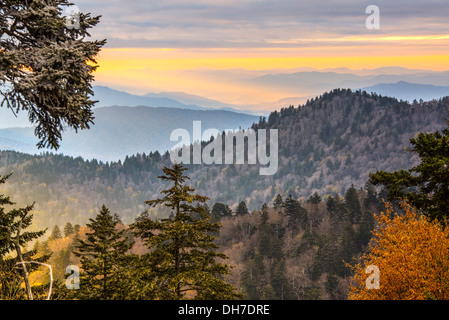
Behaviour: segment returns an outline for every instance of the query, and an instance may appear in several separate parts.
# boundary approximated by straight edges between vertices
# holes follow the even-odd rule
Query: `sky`
[[[194,94],[236,105],[250,106],[289,97],[281,90],[263,90],[259,87],[239,80],[275,73],[291,73],[299,70],[335,68],[366,69],[394,66],[406,68],[439,71],[449,70],[449,6],[447,0],[412,1],[406,0],[348,1],[323,0],[317,1],[287,0],[199,0],[195,1],[177,0],[135,0],[131,1],[115,0],[74,0],[80,11],[102,16],[100,23],[91,32],[93,38],[108,40],[98,58],[99,68],[95,75],[97,84],[138,94],[178,91]],[[366,12],[368,5],[376,5],[379,9],[379,29],[367,29],[366,19],[372,22],[372,11]]]

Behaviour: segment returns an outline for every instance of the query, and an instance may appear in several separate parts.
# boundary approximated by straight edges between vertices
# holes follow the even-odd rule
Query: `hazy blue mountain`
[[[186,93],[182,92],[162,92],[160,93],[149,93],[145,95],[145,97],[162,98],[167,98],[172,99],[186,105],[194,105],[210,109],[233,109],[237,111],[235,108],[235,106],[212,99],[210,99],[196,95]]]
[[[148,93],[144,95],[136,95],[121,91],[116,90],[103,86],[94,86],[94,99],[99,101],[95,107],[116,106],[138,106],[161,107],[178,108],[182,109],[201,110],[224,110],[255,115],[251,111],[241,110],[236,107],[236,106],[224,103],[216,100],[210,99],[196,95],[189,94],[182,92],[174,92]]]
[[[144,95],[136,95],[114,89],[104,86],[93,86],[94,94],[93,99],[98,100],[94,108],[114,106],[127,106],[131,107],[140,106],[157,107],[174,108],[196,110],[215,110],[217,109],[231,111],[246,114],[255,115],[252,111],[239,110],[235,106],[215,100],[205,98],[200,96],[179,92],[151,93]],[[0,128],[27,127],[31,126],[28,120],[28,115],[24,112],[19,112],[16,116],[8,108],[4,107],[0,109]]]
[[[249,79],[245,82],[249,84],[260,86],[264,88],[280,88],[284,90],[288,90],[291,94],[302,96],[306,94],[308,95],[314,92],[326,91],[336,87],[345,88],[358,89],[357,88],[374,86],[380,83],[391,84],[399,82],[406,82],[418,84],[424,84],[436,86],[449,86],[449,72],[434,72],[417,70],[413,73],[409,71],[397,74],[394,74],[393,70],[402,71],[399,69],[392,69],[386,74],[367,74],[341,73],[330,71],[323,72],[319,71],[301,72],[289,73],[269,74]]]
[[[418,101],[421,99],[428,101],[434,99],[438,99],[445,96],[449,96],[449,86],[438,86],[422,84],[411,83],[402,81],[395,83],[383,83],[379,84],[369,87],[361,88],[369,93],[376,93],[381,95],[394,97],[398,99],[406,100],[411,102],[416,99]]]
[[[369,178],[369,174],[378,170],[390,171],[413,167],[419,163],[419,159],[404,148],[410,147],[410,139],[420,132],[433,132],[447,127],[443,118],[449,115],[449,98],[414,104],[387,97],[343,89],[336,89],[309,100],[306,104],[276,111],[252,126],[254,130],[265,129],[278,129],[279,162],[276,173],[271,176],[260,176],[259,164],[225,165],[188,165],[190,182],[199,194],[208,195],[211,208],[215,202],[227,203],[230,207],[246,200],[249,210],[260,208],[264,202],[269,203],[279,192],[284,198],[289,195],[304,200],[317,191],[324,199],[324,195],[344,194],[353,184],[357,189],[363,187]],[[15,172],[11,178],[10,191],[22,203],[37,201],[40,219],[63,225],[67,220],[83,224],[89,211],[106,203],[115,212],[120,212],[123,218],[133,218],[145,209],[144,201],[158,197],[165,184],[157,179],[164,165],[171,165],[171,161],[164,151],[149,153],[157,147],[156,142],[169,140],[170,131],[176,126],[190,128],[194,119],[204,119],[203,128],[215,125],[208,120],[232,123],[236,114],[219,111],[198,111],[162,108],[134,107],[110,107],[96,109],[97,124],[92,130],[75,135],[64,135],[63,149],[70,145],[85,154],[128,154],[124,161],[107,164],[56,155],[31,156],[14,152],[0,152],[0,168],[5,172]],[[18,141],[17,137],[24,134],[23,128],[17,132],[10,128],[11,137],[3,137]]]
[[[2,131],[0,138],[0,150],[19,150],[25,152],[32,153],[35,149],[35,143],[31,142],[29,143],[22,141],[18,140],[17,138],[25,138],[24,140],[28,139],[30,128],[14,128],[12,129],[1,129]]]
[[[192,104],[185,104],[169,98],[161,96],[143,96],[135,95],[125,92],[116,90],[103,86],[93,86],[94,94],[93,100],[98,100],[94,108],[113,106],[127,106],[132,107],[139,106],[162,107],[197,110],[206,110],[207,108]],[[28,120],[28,115],[24,112],[20,112],[16,115],[13,114],[11,110],[7,109],[5,106],[0,109],[0,128],[26,127],[30,127],[31,125]]]
[[[187,105],[172,99],[165,97],[158,97],[138,95],[131,94],[126,92],[122,91],[115,90],[108,87],[102,86],[93,86],[94,94],[94,99],[99,101],[94,107],[123,106],[127,106],[131,107],[138,106],[161,107],[176,108],[184,109],[201,110],[206,109],[204,108],[193,104]]]
[[[431,71],[423,69],[410,69],[402,67],[394,66],[385,66],[387,67],[382,67],[371,69],[366,69],[366,68],[358,70],[350,70],[351,73],[355,72],[358,74],[366,74],[381,75],[379,74],[388,75],[394,75],[415,74],[420,74],[427,73],[431,72]],[[334,71],[338,71],[338,69],[334,69]],[[437,73],[439,72],[434,72]]]
[[[170,142],[170,134],[174,129],[181,128],[188,130],[192,136],[193,121],[201,120],[203,131],[212,128],[222,131],[228,129],[249,128],[253,123],[258,121],[260,117],[221,110],[192,110],[161,107],[155,108],[142,106],[138,107],[117,107],[102,107],[94,109],[95,115],[95,123],[90,130],[83,130],[78,132],[68,131],[63,134],[63,140],[58,153],[74,156],[81,156],[87,159],[95,158],[99,160],[108,161],[123,159],[128,155],[158,150],[163,152],[173,147],[177,142]],[[0,150],[14,150],[29,153],[39,153],[46,150],[37,150],[35,146],[37,142],[33,128],[11,128],[7,129],[0,129]]]

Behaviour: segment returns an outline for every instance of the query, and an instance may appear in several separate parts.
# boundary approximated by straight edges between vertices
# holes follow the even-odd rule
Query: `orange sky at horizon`
[[[136,94],[142,94],[150,92],[184,92],[198,95],[232,104],[244,104],[271,102],[288,97],[288,92],[277,90],[270,92],[261,91],[260,88],[249,85],[235,84],[229,81],[211,81],[210,77],[203,77],[200,71],[226,70],[242,69],[252,71],[283,69],[282,72],[304,67],[320,69],[333,68],[345,68],[353,70],[372,69],[383,67],[398,67],[436,71],[449,71],[449,55],[447,49],[448,34],[439,36],[358,38],[350,37],[335,39],[317,39],[317,41],[334,41],[324,45],[296,48],[163,48],[103,48],[98,57],[99,68],[95,73],[96,85],[103,85]],[[304,91],[304,96],[311,93]],[[377,42],[370,45],[369,41]],[[409,44],[413,40],[414,45]],[[196,75],[195,70],[199,71]]]
[[[114,69],[118,71],[123,70],[148,68],[156,70],[182,70],[202,68],[208,68],[220,70],[226,69],[239,68],[250,70],[266,70],[278,68],[291,69],[301,67],[310,67],[319,69],[344,67],[355,70],[365,68],[369,69],[390,66],[395,66],[413,69],[422,69],[436,71],[444,71],[449,70],[449,55],[446,46],[425,47],[425,50],[411,46],[401,46],[380,48],[353,46],[348,47],[294,48],[267,48],[245,49],[225,48],[201,49],[165,48],[104,48],[99,55],[100,67],[104,70]]]

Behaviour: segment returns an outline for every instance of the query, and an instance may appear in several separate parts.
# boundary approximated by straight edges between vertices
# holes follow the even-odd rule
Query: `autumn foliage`
[[[354,273],[348,298],[356,300],[411,300],[434,299],[449,299],[449,228],[444,228],[440,222],[430,220],[417,212],[417,210],[406,203],[400,204],[405,213],[398,215],[394,213],[392,207],[387,202],[386,211],[375,217],[379,225],[373,233],[373,238],[370,244],[369,251],[361,257],[361,262],[353,267]],[[371,265],[377,266],[379,270],[379,289],[369,289],[370,273],[366,273],[366,268]]]

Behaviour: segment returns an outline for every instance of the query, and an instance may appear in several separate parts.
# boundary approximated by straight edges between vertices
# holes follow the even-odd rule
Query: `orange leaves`
[[[449,299],[449,230],[444,228],[436,221],[431,222],[425,217],[421,215],[407,203],[402,203],[401,206],[405,213],[399,215],[394,213],[391,205],[386,204],[386,213],[382,212],[376,219],[379,225],[373,233],[373,238],[370,244],[369,251],[361,257],[361,262],[353,267],[354,274],[352,278],[352,283],[348,297],[357,300],[390,300]],[[369,289],[366,285],[366,280],[369,274],[365,273],[366,267],[372,265],[377,266],[380,271],[380,289]]]

